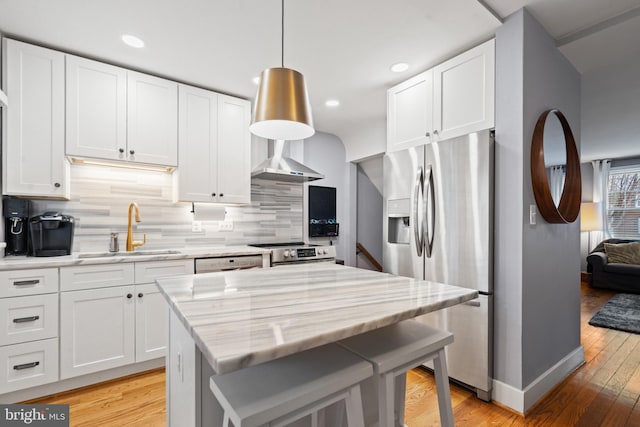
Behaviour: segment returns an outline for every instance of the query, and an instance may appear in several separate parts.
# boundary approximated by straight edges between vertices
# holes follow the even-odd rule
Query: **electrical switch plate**
[[[529,221],[530,225],[535,225],[536,223],[536,206],[532,204],[533,205],[530,205],[529,217]]]
[[[219,222],[219,226],[218,230],[221,231],[232,231],[233,229],[233,221],[222,221],[224,222]]]
[[[202,222],[200,221],[192,221],[192,232],[201,232],[202,230]]]

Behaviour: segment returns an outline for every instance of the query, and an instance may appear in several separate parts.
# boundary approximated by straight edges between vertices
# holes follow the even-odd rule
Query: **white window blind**
[[[609,172],[608,185],[607,210],[608,231],[612,237],[628,239],[640,239],[640,164],[636,165],[620,167],[612,167]]]

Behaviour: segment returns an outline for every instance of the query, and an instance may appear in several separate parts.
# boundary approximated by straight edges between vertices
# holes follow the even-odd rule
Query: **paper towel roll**
[[[218,205],[206,203],[194,203],[193,220],[200,221],[225,221],[225,207]]]

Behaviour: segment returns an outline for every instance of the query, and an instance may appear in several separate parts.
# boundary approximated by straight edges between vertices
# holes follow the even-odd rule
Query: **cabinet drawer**
[[[0,272],[0,297],[10,297],[49,293],[54,293],[58,291],[58,268],[47,268],[45,269],[19,270],[4,271]]]
[[[0,363],[3,368],[0,371],[0,394],[6,393],[26,388],[53,382],[58,380],[58,338],[50,339],[26,343],[0,347]]]
[[[135,262],[135,284],[152,283],[158,278],[178,275],[193,274],[194,272],[194,262],[191,258],[187,260],[157,261],[145,262]]]
[[[2,328],[0,328],[0,341],[1,345],[14,344],[56,337],[58,330],[58,294],[45,294],[32,296],[0,299],[0,320],[2,323]]]
[[[133,263],[120,263],[118,264],[95,265],[66,267],[60,268],[60,291],[66,291],[101,288],[103,287],[120,286],[134,283],[134,268]]]

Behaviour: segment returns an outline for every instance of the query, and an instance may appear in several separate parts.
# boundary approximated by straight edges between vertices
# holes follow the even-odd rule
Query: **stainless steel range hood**
[[[307,182],[325,178],[325,176],[290,158],[283,156],[284,144],[285,140],[275,140],[273,147],[273,155],[263,162],[255,169],[251,173],[252,178],[256,178],[290,182]]]

